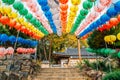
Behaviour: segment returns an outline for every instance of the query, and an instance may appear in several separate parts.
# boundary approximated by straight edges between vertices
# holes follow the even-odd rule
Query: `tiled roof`
[[[78,58],[78,49],[76,48],[69,48],[64,52],[58,52],[52,53],[58,55],[64,55],[62,56],[66,55],[69,56],[73,58]],[[88,53],[85,49],[81,49],[81,54],[82,58],[95,58],[97,57],[93,54],[95,53]]]

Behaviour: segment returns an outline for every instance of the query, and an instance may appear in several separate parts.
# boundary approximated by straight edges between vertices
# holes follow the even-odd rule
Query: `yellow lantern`
[[[105,42],[110,42],[111,40],[110,41],[110,36],[105,36],[104,39]]]
[[[114,35],[110,35],[110,39],[112,42],[116,41],[116,36]]]
[[[71,5],[73,6],[70,7],[70,11],[75,12],[79,11],[78,10],[78,6]]]
[[[74,5],[79,5],[81,1],[82,0],[71,0],[71,3]]]
[[[120,40],[120,33],[117,34],[117,39]]]
[[[17,18],[18,14],[16,12],[12,12],[8,14],[9,17],[15,19],[13,18]]]
[[[11,13],[12,9],[10,7],[6,6],[4,6],[3,9],[4,14],[8,14]]]
[[[26,24],[24,20],[24,18],[20,17],[16,19],[18,20],[17,21],[23,25],[25,25]]]
[[[3,15],[4,13],[2,6],[0,6],[0,11]]]

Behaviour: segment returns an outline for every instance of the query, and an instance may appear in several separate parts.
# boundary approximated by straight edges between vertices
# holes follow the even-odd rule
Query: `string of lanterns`
[[[113,17],[119,14],[118,13],[120,12],[119,8],[120,9],[120,1],[117,2],[106,11],[106,14],[103,14],[99,19],[94,22],[87,28],[82,33],[79,34],[79,38],[80,36],[83,36],[89,32],[98,27],[101,26],[102,24],[104,24],[111,19],[111,22],[113,22],[113,23],[111,24],[116,25],[116,23],[114,24],[113,20],[114,18],[111,17]],[[104,22],[102,20],[104,20]],[[111,18],[112,18],[112,19]]]
[[[8,40],[11,44],[14,44],[16,41],[17,38],[17,41],[19,44],[26,45],[33,47],[37,46],[38,42],[37,41],[33,41],[28,39],[25,39],[21,37],[16,38],[16,37],[12,35],[10,36],[9,36],[5,34],[0,34],[0,40],[1,44],[5,44]]]
[[[93,6],[93,2],[97,1],[95,0],[90,1],[92,0],[87,0],[83,2],[83,9],[81,9],[76,20],[75,21],[74,26],[73,24],[71,31],[69,32],[73,34],[75,31],[76,31],[80,24],[83,20],[83,18],[84,20],[87,15],[89,11],[92,7]]]

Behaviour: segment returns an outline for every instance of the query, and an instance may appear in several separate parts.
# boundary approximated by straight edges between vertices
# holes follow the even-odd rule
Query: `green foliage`
[[[102,80],[120,80],[120,71],[116,71],[106,74]]]

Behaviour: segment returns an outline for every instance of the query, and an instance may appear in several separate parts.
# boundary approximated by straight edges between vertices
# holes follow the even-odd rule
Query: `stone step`
[[[42,73],[42,72],[45,73],[45,72],[48,73],[52,72],[61,73],[66,73],[73,72],[71,73],[78,72],[79,72],[79,69],[77,69],[71,68],[73,69],[65,68],[50,68],[52,69],[48,68],[43,68],[39,71]]]
[[[87,78],[80,76],[82,77],[60,77],[62,76],[58,77],[54,76],[49,77],[41,76],[42,77],[38,76],[35,80],[87,80]]]
[[[56,73],[52,72],[54,73],[40,73],[37,75],[42,76],[53,76],[51,75],[56,76],[65,76],[63,77],[67,76],[66,77],[72,76],[77,77],[83,75],[80,73]]]

